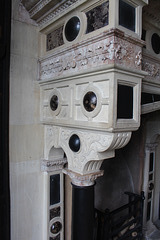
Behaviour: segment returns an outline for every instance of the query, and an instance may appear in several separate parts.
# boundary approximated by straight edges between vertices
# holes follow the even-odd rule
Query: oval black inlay
[[[96,107],[97,103],[97,97],[95,93],[91,91],[90,91],[86,93],[83,99],[83,103],[85,110],[89,112],[93,111]]]
[[[160,36],[157,34],[155,33],[152,35],[151,42],[153,50],[156,54],[159,54],[160,52]]]
[[[58,97],[55,95],[53,95],[50,101],[50,106],[53,111],[55,111],[58,107]]]
[[[151,192],[154,188],[154,185],[155,184],[151,183],[149,185],[149,189]]]
[[[79,151],[80,147],[80,137],[79,139],[78,135],[74,134],[70,137],[69,142],[69,146],[72,151],[77,152]]]
[[[80,29],[80,19],[77,17],[75,16],[71,18],[67,23],[65,27],[65,36],[68,41],[72,41],[75,40],[79,33]]]
[[[61,230],[62,226],[62,224],[58,221],[56,222],[54,222],[51,226],[51,233],[56,234]]]

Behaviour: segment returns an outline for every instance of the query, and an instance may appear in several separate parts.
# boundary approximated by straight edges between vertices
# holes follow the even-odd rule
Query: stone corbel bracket
[[[46,128],[46,132],[45,139],[46,137],[45,146],[45,159],[49,158],[50,150],[54,148],[60,149],[64,149],[63,150],[66,155],[68,163],[68,170],[83,175],[93,173],[99,171],[99,170],[104,159],[108,159],[114,157],[115,153],[115,149],[123,148],[129,141],[131,137],[131,132],[118,132],[120,133],[105,132],[89,131],[80,129],[76,129],[64,127],[59,127],[47,125]],[[78,136],[80,140],[80,146],[79,151],[75,152],[70,148],[69,144],[70,138],[74,135]]]

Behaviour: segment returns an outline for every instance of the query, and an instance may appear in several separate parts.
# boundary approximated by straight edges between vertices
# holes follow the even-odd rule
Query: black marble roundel
[[[57,95],[53,95],[50,101],[50,106],[53,112],[54,111],[58,108],[58,99]]]
[[[70,137],[69,141],[69,145],[70,149],[74,152],[78,152],[80,148],[80,139],[78,135],[74,134]]]
[[[156,33],[154,33],[151,38],[151,41],[152,47],[155,53],[158,54],[160,53],[160,36]]]
[[[65,36],[68,41],[72,41],[75,40],[79,33],[80,29],[80,19],[77,17],[75,16],[71,18],[67,23],[65,27]]]
[[[53,234],[57,234],[61,229],[62,228],[62,224],[58,221],[56,222],[54,222],[51,227],[51,231]]]
[[[91,91],[90,91],[86,93],[83,99],[83,105],[86,111],[91,112],[96,108],[97,102],[97,97],[95,93]]]

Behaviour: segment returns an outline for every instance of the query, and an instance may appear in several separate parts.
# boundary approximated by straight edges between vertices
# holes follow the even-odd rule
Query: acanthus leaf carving
[[[104,172],[103,170],[95,172],[96,173],[85,174],[87,175],[81,175],[71,171],[67,169],[63,169],[63,173],[67,174],[65,175],[70,175],[68,176],[72,179],[72,183],[77,186],[89,186],[94,185],[94,181],[99,177],[103,176]]]

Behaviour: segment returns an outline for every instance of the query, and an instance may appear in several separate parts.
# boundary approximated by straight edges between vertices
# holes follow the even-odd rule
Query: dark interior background
[[[11,0],[1,0],[0,3],[0,239],[6,240],[10,240],[10,207],[9,184],[9,126],[9,75],[10,53],[10,40],[11,18]]]

